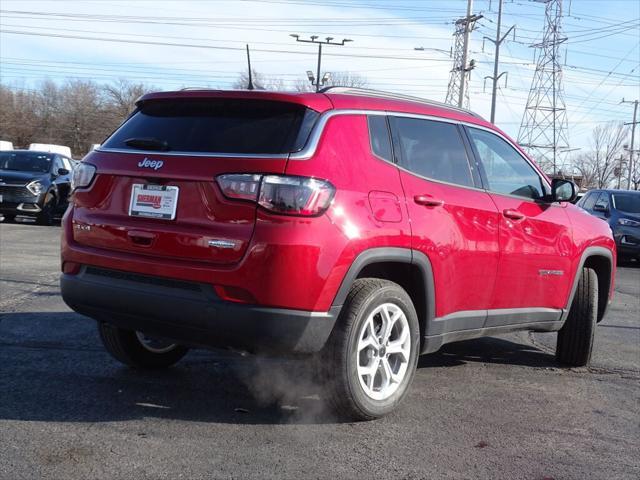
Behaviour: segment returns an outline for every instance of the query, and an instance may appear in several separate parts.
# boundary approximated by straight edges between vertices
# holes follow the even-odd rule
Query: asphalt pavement
[[[140,372],[123,367],[102,350],[93,321],[69,311],[58,294],[60,227],[0,223],[0,479],[168,478],[289,479],[313,478],[438,479],[640,479],[640,269],[637,265],[618,269],[615,304],[597,330],[593,365],[589,368],[561,369],[554,361],[555,334],[522,333],[449,344],[437,353],[421,358],[416,378],[402,407],[391,416],[372,422],[344,423],[332,417],[324,407],[321,390],[312,380],[303,361],[251,357],[224,351],[192,351],[176,366],[164,372]]]

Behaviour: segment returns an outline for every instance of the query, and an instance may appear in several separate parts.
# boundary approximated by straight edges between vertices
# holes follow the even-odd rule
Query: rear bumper
[[[169,338],[183,344],[224,348],[229,347],[255,352],[276,353],[311,353],[319,351],[324,345],[332,330],[340,307],[333,307],[329,312],[318,312],[262,307],[221,301],[209,285],[84,266],[77,275],[62,274],[60,282],[63,300],[75,311],[99,321],[110,323],[120,327]]]

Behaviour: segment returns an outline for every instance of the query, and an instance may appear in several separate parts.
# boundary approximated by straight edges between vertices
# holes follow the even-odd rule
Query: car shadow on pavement
[[[531,344],[517,343],[500,337],[485,337],[472,340],[468,340],[444,345],[437,353],[420,357],[418,368],[459,366],[471,362],[515,365],[540,368],[549,368],[558,367],[554,356],[537,348]]]
[[[222,351],[191,351],[178,365],[163,371],[145,371],[126,368],[111,358],[102,348],[93,322],[71,312],[0,313],[0,383],[2,387],[0,406],[0,419],[55,422],[105,422],[138,420],[150,417],[173,420],[230,424],[287,424],[342,423],[341,419],[332,415],[322,399],[322,390],[309,361],[254,356]],[[439,352],[420,358],[419,368],[455,368],[471,362],[499,363],[537,367],[555,366],[553,357],[530,346],[498,338],[487,338],[446,345]]]

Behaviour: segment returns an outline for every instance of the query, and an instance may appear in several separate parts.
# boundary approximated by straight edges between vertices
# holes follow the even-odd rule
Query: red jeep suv
[[[387,414],[402,400],[414,376],[418,355],[437,351],[445,343],[517,330],[558,331],[557,360],[568,365],[584,365],[590,360],[595,324],[602,319],[613,292],[615,246],[609,225],[571,205],[576,189],[570,181],[548,179],[511,139],[477,115],[449,106],[424,100],[364,90],[332,87],[319,93],[191,90],[145,94],[130,117],[74,171],[73,201],[63,220],[61,289],[64,300],[73,310],[97,320],[104,347],[118,360],[133,367],[164,368],[181,359],[189,347],[230,347],[254,352],[316,355],[329,401],[338,412],[353,418],[368,419]]]

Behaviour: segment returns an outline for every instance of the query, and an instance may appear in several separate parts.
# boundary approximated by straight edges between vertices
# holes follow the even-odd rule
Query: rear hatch
[[[284,174],[288,153],[302,149],[320,112],[306,106],[306,95],[265,94],[241,92],[243,96],[216,95],[211,92],[183,92],[176,94],[153,94],[142,99],[134,113],[99,149],[89,154],[83,161],[97,166],[96,178],[88,189],[78,189],[74,195],[73,239],[79,244],[104,249],[158,257],[224,264],[230,264],[241,260],[251,239],[256,219],[256,202],[225,198],[215,178],[222,174],[248,173],[255,174]],[[329,106],[320,104],[320,110]]]

